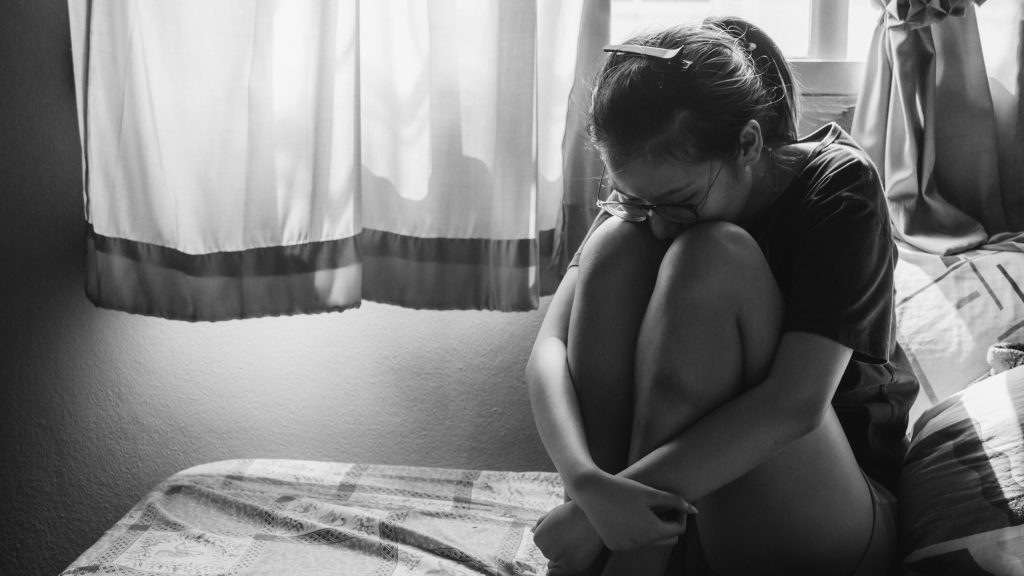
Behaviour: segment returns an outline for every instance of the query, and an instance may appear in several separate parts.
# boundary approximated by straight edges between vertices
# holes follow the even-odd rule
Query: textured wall
[[[200,462],[239,457],[278,457],[497,469],[551,469],[534,430],[521,374],[542,312],[507,314],[484,312],[423,312],[372,304],[339,314],[207,324],[179,323],[96,309],[85,299],[83,284],[83,226],[79,154],[64,0],[0,0],[0,432],[0,574],[54,575],[67,566],[150,487],[174,471]]]

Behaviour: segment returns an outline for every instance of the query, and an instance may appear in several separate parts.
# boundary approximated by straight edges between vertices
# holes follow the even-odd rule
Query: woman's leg
[[[764,380],[771,366],[780,337],[783,306],[782,296],[756,242],[744,230],[726,223],[709,223],[693,227],[675,240],[664,257],[637,339],[635,414],[630,455],[631,461],[651,451],[723,403]],[[695,518],[704,557],[716,574],[780,573],[848,574],[860,559],[871,533],[872,509],[870,493],[832,410],[822,425],[746,475],[695,503],[701,512]],[[604,574],[657,573],[664,568],[669,551],[663,547],[612,555]]]
[[[660,261],[668,245],[655,239],[647,227],[611,218],[603,223],[589,239],[580,261],[578,280],[571,313],[568,340],[568,364],[577,395],[591,456],[600,469],[616,474],[627,466],[632,426],[636,342],[646,307],[654,287]],[[596,575],[601,573],[607,556],[602,554],[584,574]]]
[[[647,227],[611,218],[603,223],[592,235],[580,260],[579,276],[570,319],[568,345],[568,364],[577,393],[591,456],[600,468],[615,474],[627,466],[632,426],[636,342],[647,305],[654,287],[659,264],[668,244],[655,239]]]

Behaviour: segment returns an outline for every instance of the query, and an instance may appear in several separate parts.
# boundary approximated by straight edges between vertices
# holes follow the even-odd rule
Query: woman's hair
[[[796,140],[796,95],[792,72],[776,44],[759,28],[739,18],[706,19],[702,25],[681,25],[659,32],[635,36],[624,43],[670,49],[682,48],[671,61],[651,56],[614,52],[608,55],[596,77],[589,115],[588,129],[592,141],[610,163],[619,165],[641,157],[660,159],[671,158],[697,161],[734,156],[738,151],[740,131],[750,119],[758,121],[766,144],[770,146]]]

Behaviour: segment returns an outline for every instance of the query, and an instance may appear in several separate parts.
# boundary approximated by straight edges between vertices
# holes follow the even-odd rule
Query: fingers
[[[568,576],[570,573],[564,568],[557,564],[553,562],[548,562],[548,569],[545,576]]]
[[[628,531],[620,534],[614,539],[605,540],[605,544],[610,550],[617,551],[633,550],[639,548],[655,545],[675,545],[681,535],[685,534],[687,526],[687,516],[681,515],[677,520],[663,520],[652,518],[647,522],[634,522]]]
[[[651,527],[641,533],[634,533],[632,538],[620,543],[615,547],[610,547],[610,549],[618,551],[625,550],[632,550],[649,546],[666,547],[666,546],[673,547],[679,543],[681,537],[686,532],[686,526],[685,521],[680,523],[663,523],[655,527]]]
[[[677,520],[664,520],[656,525],[653,529],[650,535],[650,539],[654,541],[666,539],[672,539],[682,535],[686,532],[687,524],[687,516],[682,516]]]
[[[674,494],[653,488],[648,487],[648,502],[654,510],[663,509],[675,510],[682,514],[694,514],[698,513],[697,508],[684,499]]]

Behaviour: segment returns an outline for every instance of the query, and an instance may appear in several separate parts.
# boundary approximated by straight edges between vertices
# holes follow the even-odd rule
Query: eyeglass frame
[[[709,198],[712,189],[726,163],[722,162],[712,178],[701,200],[696,203],[663,203],[659,204],[616,201],[610,201],[598,199],[596,203],[597,207],[610,215],[628,222],[639,223],[649,220],[652,213],[667,221],[679,224],[693,224],[700,221],[699,211]],[[666,207],[684,209],[688,210],[692,215],[692,220],[680,220],[668,217],[657,210]],[[643,211],[643,215],[628,219],[604,207],[611,205],[622,206],[630,208],[637,208]],[[607,169],[603,169],[599,189],[603,188]],[[612,188],[612,192],[623,193],[616,189]]]

